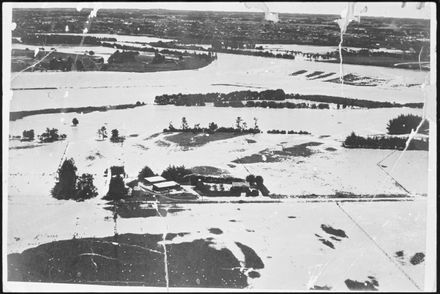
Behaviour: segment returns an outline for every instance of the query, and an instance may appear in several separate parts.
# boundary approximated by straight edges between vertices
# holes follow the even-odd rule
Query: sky
[[[74,2],[41,2],[13,3],[13,7],[23,7],[46,8],[66,7],[75,8],[79,5],[84,8],[87,7],[93,8],[96,4],[103,8],[123,8],[146,9],[155,9],[159,8],[164,9],[180,10],[221,11],[248,11],[257,12],[262,10],[254,8],[246,8],[244,2],[176,2],[164,1],[162,2],[97,2],[95,5],[93,2],[84,3]],[[367,6],[367,12],[362,13],[362,16],[377,16],[407,18],[423,18],[428,19],[431,17],[430,6],[435,4],[426,2],[425,6],[419,10],[417,7],[419,2],[407,2],[403,8],[401,2],[357,2],[356,7],[358,11]],[[319,2],[264,2],[271,12],[286,13],[332,14],[340,15],[346,6],[348,2]]]

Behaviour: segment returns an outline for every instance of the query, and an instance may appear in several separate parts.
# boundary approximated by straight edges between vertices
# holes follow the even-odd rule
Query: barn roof
[[[177,182],[173,181],[167,181],[165,182],[156,183],[153,185],[157,188],[162,188],[173,187],[179,185]]]

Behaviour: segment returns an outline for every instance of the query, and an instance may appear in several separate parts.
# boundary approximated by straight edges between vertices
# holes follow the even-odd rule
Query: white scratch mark
[[[78,256],[96,256],[104,258],[110,260],[117,260],[116,258],[110,257],[103,255],[95,253],[83,253]]]
[[[360,14],[368,11],[368,7],[366,6],[355,15],[355,10],[356,2],[348,2],[346,7],[341,13],[341,18],[334,21],[340,26],[340,41],[338,47],[339,52],[340,66],[340,78],[342,94],[343,97],[343,86],[344,82],[343,65],[342,50],[343,36],[347,29],[350,22],[355,21],[360,22]]]
[[[245,7],[249,9],[255,8],[261,10],[265,13],[265,20],[274,22],[275,23],[279,21],[278,13],[272,12],[271,12],[269,8],[265,2],[244,2]]]

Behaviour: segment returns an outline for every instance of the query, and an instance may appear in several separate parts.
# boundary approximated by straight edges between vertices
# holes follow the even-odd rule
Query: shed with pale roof
[[[162,191],[174,189],[179,188],[180,186],[177,182],[173,181],[164,181],[166,182],[161,182],[153,184],[153,189],[157,191]]]
[[[143,179],[143,182],[148,185],[149,184],[153,184],[161,182],[165,182],[166,180],[166,179],[160,176],[154,176],[150,177],[147,177]]]

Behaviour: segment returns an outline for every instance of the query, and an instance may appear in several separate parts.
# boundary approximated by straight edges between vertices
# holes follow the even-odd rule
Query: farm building
[[[151,176],[153,177],[148,177],[144,178],[142,182],[147,185],[151,185],[156,183],[165,182],[166,180],[166,179],[160,176]]]
[[[166,182],[161,182],[153,184],[153,190],[158,191],[165,191],[179,188],[180,186],[179,184],[174,181],[164,181]]]

